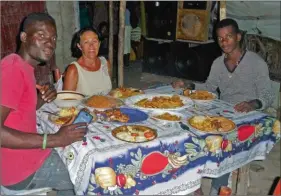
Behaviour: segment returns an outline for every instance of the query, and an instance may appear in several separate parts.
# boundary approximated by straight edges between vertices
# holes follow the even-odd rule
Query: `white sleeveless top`
[[[81,93],[87,96],[96,95],[107,95],[112,88],[112,85],[110,77],[108,71],[107,60],[103,57],[99,57],[99,58],[101,62],[101,66],[99,70],[95,71],[88,71],[84,69],[75,61],[71,63],[75,65],[77,69],[78,73],[78,80],[77,87],[76,91]]]

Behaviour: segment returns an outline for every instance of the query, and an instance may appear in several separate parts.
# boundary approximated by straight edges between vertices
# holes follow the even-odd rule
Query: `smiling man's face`
[[[54,53],[56,46],[57,33],[55,24],[49,21],[37,21],[27,27],[25,31],[21,33],[21,40],[23,45],[24,43],[24,47],[29,56],[33,59],[40,63],[46,62],[50,60]]]

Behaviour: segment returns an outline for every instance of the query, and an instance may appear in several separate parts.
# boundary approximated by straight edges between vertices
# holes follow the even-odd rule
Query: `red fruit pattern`
[[[255,126],[247,125],[242,125],[244,126],[240,126],[238,129],[237,135],[238,139],[238,140],[242,142],[247,140],[251,135],[252,137],[252,133],[253,135],[255,131]]]
[[[126,176],[124,174],[120,174],[116,176],[116,184],[120,187],[124,187],[126,183]]]
[[[146,175],[154,175],[159,173],[164,170],[169,163],[168,164],[168,159],[166,156],[159,152],[154,152],[146,156],[143,160],[141,167],[141,172]]]
[[[228,140],[223,140],[221,144],[222,151],[223,150],[225,150],[229,142]]]

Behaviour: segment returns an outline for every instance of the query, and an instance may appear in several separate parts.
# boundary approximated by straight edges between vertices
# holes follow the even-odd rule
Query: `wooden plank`
[[[146,36],[147,35],[146,20],[146,14],[144,1],[142,1],[140,2],[141,18],[141,26],[142,36]]]
[[[281,83],[280,81],[279,93],[277,110],[277,118],[280,122],[281,120]]]
[[[221,1],[219,2],[220,8],[219,16],[220,20],[227,18],[226,17],[226,1]]]
[[[118,43],[118,86],[120,87],[124,85],[124,69],[123,71],[124,65],[123,57],[124,55],[124,47],[125,23],[125,15],[126,5],[126,1],[120,1],[119,16],[119,26]]]
[[[183,9],[183,5],[184,1],[178,1],[178,9]]]
[[[237,187],[238,175],[239,170],[238,169],[234,171],[233,170],[231,177],[231,182],[232,194],[235,195],[237,191]]]
[[[247,195],[249,184],[250,177],[249,172],[250,168],[250,164],[248,164],[244,166],[240,168],[239,168],[238,172],[237,189],[236,195]]]
[[[114,21],[113,16],[113,1],[109,1],[109,47],[108,45],[109,49],[109,54],[108,56],[111,67],[110,65],[110,76],[112,80],[113,78],[113,63],[114,65],[113,58],[113,19]]]

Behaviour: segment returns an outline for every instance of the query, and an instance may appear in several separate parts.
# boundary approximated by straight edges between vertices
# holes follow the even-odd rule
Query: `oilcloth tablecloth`
[[[251,112],[247,114],[236,113],[233,109],[233,105],[219,100],[208,102],[194,102],[194,106],[178,111],[187,117],[181,123],[166,123],[150,118],[137,124],[151,127],[157,131],[158,136],[155,140],[145,143],[129,143],[118,140],[111,135],[111,130],[123,124],[100,121],[89,124],[86,143],[78,142],[63,148],[56,148],[59,154],[69,171],[71,179],[74,184],[76,193],[80,195],[107,195],[111,194],[130,195],[178,195],[189,194],[200,187],[202,177],[217,177],[234,170],[254,160],[263,160],[273,147],[280,139],[280,122],[274,118],[260,112]],[[233,120],[237,125],[237,130],[225,135],[202,134],[184,124],[187,118],[194,115],[221,115]],[[59,109],[52,103],[44,105],[37,113],[37,125],[39,133],[55,133],[60,128],[48,121],[48,115],[41,110],[55,111]],[[147,89],[145,93],[181,93],[168,85],[155,87],[151,89]]]

